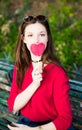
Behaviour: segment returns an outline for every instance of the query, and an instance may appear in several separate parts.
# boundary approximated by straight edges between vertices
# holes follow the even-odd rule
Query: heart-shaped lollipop
[[[35,43],[31,45],[30,48],[31,52],[35,55],[37,56],[41,56],[43,53],[45,49],[45,44],[43,43],[35,44]]]

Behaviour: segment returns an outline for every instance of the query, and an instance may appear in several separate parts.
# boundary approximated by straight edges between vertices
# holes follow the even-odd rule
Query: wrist
[[[34,79],[33,84],[34,86],[39,87],[40,86],[40,82],[39,82],[35,80]]]

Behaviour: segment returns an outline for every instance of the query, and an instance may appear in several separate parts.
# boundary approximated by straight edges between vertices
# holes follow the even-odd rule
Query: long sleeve
[[[7,104],[8,102],[8,108],[11,113],[13,111],[13,107],[15,99],[18,93],[18,88],[16,82],[16,67],[14,67],[13,76],[11,87],[9,96],[8,100]]]
[[[68,78],[66,74],[63,70],[63,69],[60,68],[57,72],[56,75],[57,75],[55,79],[54,90],[54,104],[58,114],[57,118],[52,122],[56,125],[57,130],[66,130],[70,127],[72,120],[72,112],[70,103],[69,94],[70,87],[68,82]]]

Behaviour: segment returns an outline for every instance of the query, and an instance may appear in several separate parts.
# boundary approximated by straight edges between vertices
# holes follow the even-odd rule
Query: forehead
[[[46,32],[46,29],[42,24],[38,23],[32,23],[34,24],[30,24],[26,26],[25,31],[26,32],[42,32],[40,31]]]

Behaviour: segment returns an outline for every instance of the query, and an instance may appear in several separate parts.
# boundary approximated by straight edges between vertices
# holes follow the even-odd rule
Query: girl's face
[[[32,24],[28,25],[25,29],[24,36],[24,44],[25,42],[28,49],[29,49],[30,53],[34,53],[33,54],[38,56],[42,55],[42,54],[44,51],[47,45],[48,39],[46,28],[41,24],[37,22],[37,23]]]

